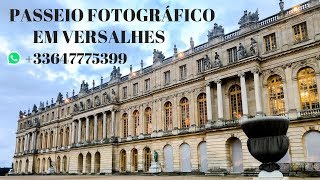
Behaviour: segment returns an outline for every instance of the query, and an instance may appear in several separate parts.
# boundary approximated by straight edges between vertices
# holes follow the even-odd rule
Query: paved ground
[[[11,176],[9,177],[0,177],[0,180],[57,180],[55,179],[62,180],[64,179],[69,180],[74,180],[79,179],[84,180],[84,179],[111,180],[163,180],[213,180],[217,179],[226,180],[250,180],[254,179],[251,177],[227,176],[228,177],[207,176]],[[319,177],[317,178],[296,178],[290,177],[290,180],[296,180],[309,179],[313,180],[320,179]]]

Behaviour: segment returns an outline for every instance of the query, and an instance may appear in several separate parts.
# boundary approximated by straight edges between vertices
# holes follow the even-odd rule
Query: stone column
[[[30,135],[29,132],[26,136],[26,149],[25,150],[29,151],[29,141]]]
[[[15,155],[18,151],[18,138],[16,136],[16,142],[15,151]]]
[[[103,112],[103,131],[102,129],[103,133],[103,139],[106,139],[107,137],[107,132],[106,131],[107,127],[106,116],[106,112]]]
[[[69,141],[68,141],[66,146],[68,146],[68,147],[72,145],[72,135],[73,137],[72,132],[72,128],[73,130],[72,124],[70,125],[69,123],[69,138],[68,136]]]
[[[94,117],[94,141],[97,141],[98,139],[98,133],[97,135],[98,129],[97,131],[98,126],[97,117],[99,115],[95,114]]]
[[[62,147],[66,146],[65,142],[66,136],[66,126],[64,126],[63,129],[63,133],[62,144],[61,142],[62,146]],[[59,138],[59,140],[60,140],[60,139]]]
[[[215,80],[215,83],[217,83],[217,93],[218,109],[218,120],[223,120],[224,118],[223,109],[223,105],[222,90],[222,83],[220,79]]]
[[[81,119],[79,119],[78,122],[78,143],[82,142],[81,141],[81,127],[82,129]]]
[[[115,136],[115,132],[116,134],[115,129],[116,129],[115,124],[116,117],[115,114],[115,110],[112,110],[111,113],[111,122],[112,134],[111,132],[112,136]],[[130,114],[127,115],[130,117]]]
[[[74,144],[75,142],[75,123],[73,120],[71,128],[71,144]]]
[[[212,112],[212,96],[211,91],[210,82],[207,82],[206,85],[206,93],[207,109],[207,116],[208,120],[207,121],[208,123],[212,123],[213,119]]]
[[[263,115],[262,104],[261,95],[262,97],[260,86],[260,79],[259,74],[260,72],[258,68],[256,68],[251,71],[254,75],[254,86],[255,92],[256,108],[256,114],[259,115]]]
[[[88,143],[89,141],[89,117],[86,117],[86,138],[85,138]]]
[[[152,117],[151,115],[152,121],[152,131],[155,132],[157,131],[157,120],[156,113],[157,105],[156,107],[157,103],[156,100],[153,100],[152,103]],[[153,133],[152,133],[153,135],[155,134]]]
[[[132,116],[132,112],[131,108],[129,108],[128,115],[128,136],[133,136],[134,126],[134,124]],[[113,127],[112,130],[114,131]]]
[[[242,102],[243,116],[244,119],[248,118],[248,113],[249,115],[248,109],[248,105],[247,101],[248,101],[247,97],[246,82],[245,78],[245,74],[246,73],[242,72],[237,75],[240,77],[241,93]]]
[[[172,121],[173,121],[172,123],[173,129],[178,129],[179,125],[179,120],[178,113],[172,113]],[[176,108],[176,112],[180,112],[179,111],[178,109],[179,105],[177,98],[177,94],[172,95],[174,96],[173,102],[172,105],[173,112],[174,112]],[[165,124],[165,118],[163,118],[164,120],[164,126]]]
[[[24,147],[24,151],[28,150],[27,149],[27,147],[28,135],[25,135]]]
[[[146,134],[145,127],[144,109],[142,105],[139,107],[139,133],[138,135],[142,134]]]
[[[32,136],[31,145],[31,150],[35,150],[35,132],[32,132]]]

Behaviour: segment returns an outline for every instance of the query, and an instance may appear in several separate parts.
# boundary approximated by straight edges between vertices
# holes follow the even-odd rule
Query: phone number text
[[[60,64],[58,63],[67,64],[117,64],[115,63],[121,64],[125,64],[127,60],[127,55],[124,53],[117,54],[115,53],[65,53],[61,54],[57,53],[51,53],[53,54],[47,53],[34,53],[34,64]]]

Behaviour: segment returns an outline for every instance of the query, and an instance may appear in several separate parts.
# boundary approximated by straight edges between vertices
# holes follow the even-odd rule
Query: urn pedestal
[[[250,153],[253,157],[262,163],[259,167],[261,171],[259,174],[258,179],[285,179],[280,171],[279,172],[280,166],[276,162],[283,158],[288,150],[289,144],[289,140],[286,135],[289,125],[289,119],[285,117],[271,116],[267,116],[265,117],[259,117],[251,119],[244,120],[241,125],[243,130],[248,137],[247,146]]]
[[[160,162],[156,162],[154,161],[150,163],[152,164],[151,165],[149,169],[149,173],[161,173],[161,166]]]

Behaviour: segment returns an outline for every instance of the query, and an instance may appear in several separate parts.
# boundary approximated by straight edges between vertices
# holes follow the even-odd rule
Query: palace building
[[[153,50],[153,65],[144,68],[142,61],[140,70],[136,71],[130,70],[129,75],[122,75],[119,68],[114,67],[109,81],[90,86],[83,80],[79,92],[65,97],[59,93],[56,101],[41,103],[38,108],[35,104],[31,112],[20,112],[16,137],[16,146],[13,161],[14,174],[42,174],[53,173],[48,170],[53,169],[54,173],[77,174],[148,173],[155,151],[157,152],[162,172],[171,173],[177,172],[215,174],[246,174],[257,173],[260,163],[251,156],[247,148],[247,138],[240,127],[241,120],[260,116],[287,116],[290,120],[288,135],[291,144],[286,155],[280,162],[282,172],[291,174],[308,173],[320,173],[320,10],[320,0],[311,0],[286,10],[280,0],[280,12],[260,21],[258,12],[245,11],[239,22],[240,29],[226,35],[222,26],[216,24],[208,33],[208,41],[198,46],[190,38],[190,48],[181,52],[174,46],[173,55],[167,59],[161,51]]]

